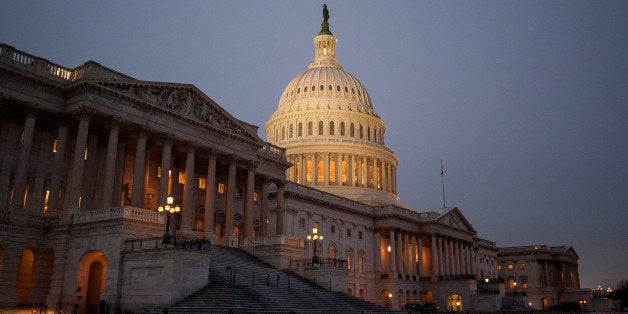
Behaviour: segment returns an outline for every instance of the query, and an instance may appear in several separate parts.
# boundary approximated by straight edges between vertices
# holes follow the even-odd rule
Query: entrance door
[[[89,271],[87,288],[86,297],[86,305],[87,313],[97,313],[98,305],[101,297],[103,286],[103,264],[99,261],[95,261],[90,264]]]

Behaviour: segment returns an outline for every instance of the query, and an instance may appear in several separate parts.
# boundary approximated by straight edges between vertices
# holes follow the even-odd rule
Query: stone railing
[[[348,261],[346,260],[335,259],[325,258],[319,258],[317,263],[312,263],[312,259],[308,259],[290,260],[290,269],[296,269],[306,267],[336,268],[348,269]]]
[[[11,213],[11,211],[7,209],[3,210],[0,210],[0,221],[10,221]]]
[[[349,207],[353,209],[367,213],[372,213],[372,206],[359,202],[354,201],[347,198],[341,197],[336,195],[303,185],[291,182],[291,183],[286,185],[286,191],[293,192],[305,196],[333,204]]]
[[[80,78],[83,72],[82,68],[70,69],[51,62],[43,58],[32,55],[16,49],[11,46],[4,44],[0,44],[0,62],[19,67],[28,71],[52,78],[68,81],[72,81]]]
[[[285,245],[303,248],[304,246],[304,241],[302,238],[285,235],[271,235],[269,236],[253,237],[245,239],[247,247],[255,246],[268,245]]]
[[[145,209],[125,206],[111,208],[94,210],[76,213],[73,217],[73,224],[78,224],[98,221],[118,219],[127,219],[153,223],[164,224],[164,217],[158,214],[158,212]]]
[[[125,252],[160,249],[169,248],[174,248],[199,251],[210,251],[210,241],[202,238],[190,238],[183,236],[171,235],[170,240],[170,244],[163,244],[163,237],[155,237],[131,239],[125,241],[123,250]]]
[[[260,149],[259,154],[270,159],[284,161],[286,161],[286,149],[266,142],[264,146]]]
[[[39,225],[46,226],[55,225],[59,224],[59,216],[41,215],[34,215],[30,214],[26,217],[28,218],[28,223],[32,225]]]

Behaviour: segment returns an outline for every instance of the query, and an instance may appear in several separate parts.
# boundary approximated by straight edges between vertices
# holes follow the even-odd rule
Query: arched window
[[[371,138],[371,130],[369,125],[367,128],[367,140],[369,140],[370,142]]]
[[[350,126],[350,135],[351,137],[355,137],[355,128],[354,123],[351,123]]]
[[[303,126],[302,122],[299,122],[298,125],[297,135],[298,137],[302,137],[303,135]]]
[[[359,127],[359,138],[362,139],[364,138],[363,133],[363,127],[361,124]]]
[[[341,136],[345,136],[345,122],[341,121],[340,124],[340,134]]]
[[[453,294],[448,296],[448,311],[450,311],[457,312],[462,311],[462,299],[460,295],[456,294]]]
[[[300,176],[301,164],[299,161],[297,161],[294,166],[294,176],[295,180],[294,181],[298,183],[302,183],[301,180]]]
[[[329,124],[329,135],[334,135],[335,128],[334,127],[334,121],[331,121]]]
[[[306,165],[306,181],[307,183],[311,183],[312,181],[312,160],[307,160]]]
[[[319,121],[318,126],[318,135],[323,135],[324,128],[324,124],[323,121]]]
[[[341,182],[343,183],[347,183],[348,177],[348,166],[347,161],[345,158],[343,161],[342,159],[342,164],[341,168],[342,172],[342,177]]]
[[[324,182],[324,164],[323,160],[319,160],[317,164],[317,182],[320,183]]]
[[[373,131],[374,138],[374,142],[377,142],[377,137],[378,139],[377,134],[377,128],[374,128],[374,133]]]
[[[313,134],[313,122],[309,121],[311,122],[308,122],[308,129],[307,134],[308,136],[312,136]]]
[[[291,123],[289,126],[289,138],[293,138],[294,133],[293,130],[293,126]]]
[[[337,182],[336,181],[336,162],[333,160],[332,159],[329,163],[329,181],[333,183]]]

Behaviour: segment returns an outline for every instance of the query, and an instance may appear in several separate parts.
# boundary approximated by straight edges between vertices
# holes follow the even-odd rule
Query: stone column
[[[38,156],[40,156],[40,162],[37,162],[34,182],[32,192],[28,193],[35,197],[29,197],[26,206],[28,212],[37,214],[46,213],[47,209],[44,212],[46,192],[45,181],[45,173],[48,168],[52,158],[51,149],[53,140],[49,133],[42,133],[38,140],[39,144],[39,151]],[[50,198],[49,194],[47,198]]]
[[[132,192],[131,201],[131,206],[139,208],[144,208],[144,202],[143,204],[144,195],[145,157],[146,153],[146,149],[147,135],[148,131],[144,129],[140,129],[138,135],[136,147],[135,158],[133,172]]]
[[[211,152],[207,154],[208,158],[207,174],[206,179],[205,201],[204,208],[205,208],[204,215],[204,224],[203,222],[205,237],[208,239],[213,238],[214,234],[215,216],[215,204],[216,182],[216,163],[217,157],[215,153]]]
[[[342,181],[342,156],[341,154],[337,154],[336,157],[336,185],[341,186],[342,186],[343,182]]]
[[[262,184],[262,188],[260,202],[260,221],[259,232],[260,236],[269,236],[268,226],[269,222],[268,199],[270,181],[266,178]]]
[[[424,265],[423,256],[423,249],[422,235],[418,233],[417,238],[417,247],[418,263],[417,276],[421,277],[422,276],[424,275],[424,271],[423,269]]]
[[[383,244],[381,242],[381,236],[380,231],[381,230],[378,229],[374,230],[374,239],[373,243],[374,243],[373,249],[374,257],[374,264],[375,268],[374,272],[379,273],[383,272],[382,265],[382,260],[381,256]]]
[[[275,234],[279,235],[283,235],[284,231],[284,210],[285,212],[284,204],[284,200],[285,182],[283,181],[276,182],[277,188],[277,198],[276,221],[276,230]]]
[[[324,183],[327,187],[328,186],[330,182],[329,179],[330,175],[329,158],[329,152],[325,152],[323,156],[324,164]]]
[[[234,235],[234,224],[235,206],[234,208],[236,189],[236,173],[237,161],[235,156],[230,156],[228,163],[228,176],[226,196],[225,218],[224,225],[225,229],[222,236],[226,238],[228,242],[224,244],[229,245]]]
[[[181,229],[184,234],[192,234],[195,229],[195,212],[194,189],[197,184],[195,173],[195,156],[197,147],[193,144],[190,144],[187,149],[186,164],[186,178],[184,186],[183,195],[182,218],[182,224]]]
[[[351,154],[347,156],[348,181],[348,185],[351,186],[355,186],[354,173],[355,156],[352,154]]]
[[[373,161],[373,189],[378,190],[379,181],[378,174],[378,163],[377,159],[373,158],[372,163]]]
[[[440,234],[437,238],[438,261],[438,274],[439,276],[448,274],[446,272],[445,265],[444,244],[444,240],[443,238]]]
[[[113,199],[113,188],[118,144],[119,127],[120,123],[119,119],[114,118],[111,122],[111,128],[109,132],[108,142],[106,154],[105,168],[103,188],[102,205],[103,208],[107,208],[111,207]]]
[[[84,154],[87,142],[88,132],[91,115],[92,114],[85,110],[81,113],[79,124],[78,131],[71,168],[69,182],[66,189],[67,192],[65,200],[65,208],[78,208],[78,201],[81,194],[81,186],[83,174],[84,162]]]
[[[67,139],[68,128],[66,119],[62,117],[59,127],[56,140],[57,140],[56,151],[54,155],[49,192],[48,210],[52,213],[57,213],[59,210],[59,203],[60,199],[59,195],[60,191],[61,177],[65,154]]]
[[[312,156],[312,186],[314,186],[317,184],[318,176],[318,166],[317,162],[316,153],[313,153]]]
[[[396,274],[397,272],[397,267],[396,260],[395,256],[397,248],[395,244],[395,233],[393,229],[391,228],[389,232],[389,238],[391,250],[389,254],[390,274]],[[395,278],[390,278],[393,279]]]
[[[396,244],[397,246],[395,252],[394,252],[396,256],[397,266],[398,273],[403,273],[403,255],[402,242],[402,240],[403,242],[401,230],[396,234],[397,236],[397,240]]]
[[[25,203],[24,194],[25,194],[27,179],[27,169],[29,164],[31,149],[33,145],[35,121],[36,119],[36,111],[32,108],[27,108],[26,116],[24,126],[22,137],[22,142],[20,146],[20,151],[15,176],[14,191],[11,203],[12,206],[24,207]]]
[[[244,223],[243,238],[248,237],[254,237],[254,214],[253,210],[254,196],[255,176],[256,168],[256,162],[249,161],[247,165],[247,181],[244,212]],[[301,161],[301,165],[303,164]]]
[[[411,265],[414,263],[410,261],[412,260],[410,254],[409,235],[407,231],[403,234],[404,240],[403,238],[403,243],[404,247],[403,252],[405,256],[405,258],[403,258],[404,263],[403,272],[407,275],[411,273]]]
[[[362,158],[360,159],[362,160],[358,159],[357,164],[357,178],[358,180],[357,185],[358,187],[362,187],[363,185],[363,175],[362,164],[364,160],[364,158]]]
[[[307,170],[306,172],[307,166],[307,156],[304,154],[300,154],[301,158],[300,177],[300,183],[304,185],[308,184],[307,183]]]
[[[164,206],[167,200],[169,187],[169,181],[171,162],[172,142],[172,138],[168,136],[164,136],[162,146],[161,173],[160,171],[159,185],[158,206]]]
[[[0,158],[3,162],[0,166],[0,208],[6,208],[9,202],[11,173],[13,168],[15,151],[18,146],[18,133],[17,126],[6,121],[2,126],[2,137],[3,141],[0,146]]]
[[[430,241],[431,249],[431,275],[434,277],[438,276],[437,254],[436,238],[435,234],[432,234],[431,237]]]
[[[118,146],[116,160],[115,174],[114,178],[113,197],[113,205],[116,206],[124,204],[122,200],[122,195],[124,175],[124,170],[126,162],[126,140],[126,136],[119,134]]]
[[[410,237],[410,251],[409,249],[410,255],[410,274],[414,276],[418,275],[417,274],[417,268],[418,264],[417,259],[417,255],[416,238],[414,234],[413,233]]]

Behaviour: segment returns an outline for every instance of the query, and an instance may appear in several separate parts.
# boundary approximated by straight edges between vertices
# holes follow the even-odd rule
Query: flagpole
[[[444,177],[443,162],[441,158],[441,164],[440,171],[442,184],[442,188],[443,204],[443,208],[446,208],[445,199],[445,192]]]

